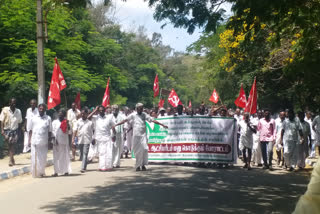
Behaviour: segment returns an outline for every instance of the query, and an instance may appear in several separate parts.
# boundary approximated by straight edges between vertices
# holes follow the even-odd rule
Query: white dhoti
[[[23,153],[26,153],[30,151],[31,149],[28,144],[29,142],[29,135],[27,131],[25,131],[24,134],[24,144]]]
[[[138,167],[144,166],[148,164],[148,149],[147,138],[147,134],[140,136],[133,136],[133,150],[136,161],[135,167],[137,168]]]
[[[308,155],[308,148],[309,150],[307,143],[303,143],[305,144],[300,144],[296,145],[297,149],[297,166],[300,167],[304,168],[306,164],[305,165],[305,161]]]
[[[132,148],[132,144],[133,132],[131,129],[128,133],[127,131],[126,137],[126,141],[124,143],[124,151],[127,152],[131,152]]]
[[[97,146],[98,144],[99,160],[99,170],[108,170],[112,169],[112,159],[113,143],[110,138],[109,140],[105,141],[97,141],[96,139]]]
[[[31,168],[32,176],[35,177],[39,177],[43,175],[45,175],[45,170],[47,162],[47,156],[48,148],[48,144],[36,144],[38,145],[32,144],[31,147]]]
[[[287,140],[289,141],[284,141],[284,160],[286,164],[286,166],[295,168],[297,162],[296,157],[297,141]]]
[[[120,166],[120,157],[123,151],[124,144],[123,137],[122,133],[117,133],[116,136],[116,140],[113,144],[113,148],[112,157],[113,166],[116,167]]]
[[[53,150],[54,168],[54,172],[58,174],[72,173],[71,172],[70,159],[70,154],[69,144],[63,144],[60,143],[58,144],[53,145]],[[68,143],[68,141],[66,142]]]
[[[95,145],[90,144],[88,156],[88,161],[93,161],[95,157],[96,158],[99,157],[98,145],[97,140],[95,144]]]
[[[252,161],[257,164],[262,164],[262,158],[261,147],[260,143],[259,136],[255,136],[254,134],[253,139],[253,145],[252,150],[253,148],[252,155]]]

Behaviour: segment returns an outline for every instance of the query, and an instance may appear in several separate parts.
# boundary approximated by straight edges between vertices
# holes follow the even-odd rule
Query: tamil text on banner
[[[154,123],[147,123],[148,142],[149,152],[149,161],[154,162],[205,162],[228,163],[236,163],[237,158],[236,157],[235,147],[236,143],[236,121],[232,118],[216,117],[186,116],[184,117],[180,117],[158,118],[159,122],[168,126],[170,128],[166,129]]]

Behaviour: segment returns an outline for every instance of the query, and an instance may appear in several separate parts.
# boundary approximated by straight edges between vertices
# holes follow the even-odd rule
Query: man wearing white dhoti
[[[74,126],[73,130],[74,130],[72,139],[72,143],[75,147],[75,137],[78,137],[78,141],[80,153],[80,160],[82,160],[82,164],[80,172],[84,173],[87,167],[88,160],[87,160],[90,144],[91,143],[93,138],[94,128],[92,121],[88,120],[88,109],[85,108],[81,110],[81,118],[77,120],[77,121]]]
[[[281,143],[283,144],[284,148],[284,158],[286,167],[289,167],[289,171],[293,171],[296,165],[297,161],[297,144],[300,143],[303,143],[302,127],[298,119],[296,118],[293,110],[289,110],[288,113],[289,119],[284,122],[283,124],[281,136]],[[299,134],[301,138],[299,142]]]
[[[102,171],[108,171],[112,170],[113,163],[112,160],[113,149],[112,134],[111,130],[113,125],[115,125],[115,124],[112,119],[112,115],[105,115],[105,110],[104,106],[101,105],[92,112],[89,116],[89,118],[98,111],[99,113],[96,117],[92,118],[92,120],[94,124],[95,133],[94,134],[95,144],[97,145],[99,157],[99,170]]]
[[[114,169],[115,168],[119,168],[120,166],[120,158],[123,151],[124,145],[124,125],[120,125],[116,127],[116,139],[113,145],[112,160]],[[119,106],[117,105],[113,105],[112,107],[113,113],[111,117],[114,124],[116,124],[124,120],[125,119],[124,115],[119,113]]]
[[[258,130],[257,131],[257,132],[253,134],[253,142],[252,161],[259,167],[263,166],[262,165],[262,156],[260,140],[260,134]],[[256,115],[255,114],[251,121],[253,126],[257,128],[259,121],[262,117],[262,112],[260,109]]]
[[[79,110],[76,108],[77,106],[75,102],[73,102],[70,109],[67,112],[67,120],[69,124],[69,140],[71,143],[72,139],[73,129],[75,124],[80,116],[80,110]],[[75,158],[76,150],[76,145],[71,144],[70,146],[72,151],[72,159],[74,162]]]
[[[249,113],[245,113],[244,116],[244,120],[241,120],[238,125],[240,129],[240,144],[239,146],[242,151],[245,164],[243,168],[248,168],[246,169],[251,170],[251,166],[250,165],[252,153],[253,141],[253,133],[256,133],[256,130],[250,122],[250,117]]]
[[[67,175],[72,172],[71,171],[70,160],[70,156],[69,152],[70,152],[69,146],[68,127],[67,120],[65,119],[66,113],[64,110],[60,110],[58,114],[58,119],[57,119],[52,122],[52,132],[54,137],[53,144],[53,150],[54,168],[54,172],[53,176],[58,176],[58,174]]]
[[[90,163],[94,161],[94,159],[99,159],[99,155],[98,146],[95,140],[94,139],[90,145],[88,155],[88,162]],[[94,122],[98,114],[98,108],[97,106],[95,110],[92,106],[92,111],[88,117],[88,119],[92,121],[94,125]]]
[[[302,129],[303,139],[303,143],[297,145],[297,166],[301,169],[305,168],[305,161],[309,154],[309,141],[311,144],[311,129],[309,123],[304,120],[305,116],[304,112],[298,112],[298,116]]]
[[[29,146],[31,146],[31,169],[33,177],[43,177],[45,174],[45,168],[47,163],[48,141],[51,140],[52,124],[50,116],[45,114],[46,108],[46,104],[39,104],[38,109],[39,114],[36,116],[34,116],[30,122],[29,141]]]
[[[34,116],[38,115],[37,101],[34,99],[33,98],[30,102],[30,108],[27,109],[25,120],[24,130],[24,144],[23,153],[26,153],[30,151],[32,149],[28,146],[29,142],[29,136],[30,126],[30,122]]]
[[[128,121],[124,125],[124,148],[125,158],[128,158],[129,151],[131,154],[132,146],[132,142],[133,130],[132,123]],[[130,112],[129,108],[127,107],[125,107],[124,112],[126,117],[129,116]]]
[[[135,165],[136,171],[146,171],[146,167],[145,167],[148,163],[148,146],[146,130],[146,121],[151,122],[153,122],[164,127],[164,128],[168,128],[167,126],[157,121],[152,119],[149,115],[143,112],[143,104],[141,103],[137,103],[136,106],[137,113],[132,114],[130,115],[124,120],[118,123],[114,126],[113,127],[114,132],[116,132],[115,127],[123,124],[129,121],[132,121],[133,125],[133,151],[136,159],[136,163]]]
[[[277,164],[279,167],[281,162],[281,166],[284,166],[283,151],[283,147],[281,143],[281,134],[283,123],[285,120],[285,111],[281,111],[279,114],[279,117],[275,120],[276,126],[276,144],[275,142],[277,157]]]
[[[313,116],[312,112],[308,111],[306,113],[305,121],[309,123],[311,131],[311,145],[309,145],[309,157],[311,158],[315,158],[315,153],[316,155],[315,150],[316,136],[315,132],[312,128]]]

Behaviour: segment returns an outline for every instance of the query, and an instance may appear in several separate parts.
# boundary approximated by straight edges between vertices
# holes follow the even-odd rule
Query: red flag
[[[63,133],[66,133],[67,131],[68,125],[67,124],[67,120],[65,119],[61,122],[60,127]]]
[[[66,83],[65,81],[59,65],[58,62],[57,58],[55,58],[55,63],[53,71],[52,76],[49,93],[48,98],[48,110],[56,106],[61,103],[60,91],[66,88]]]
[[[214,90],[209,100],[210,101],[216,103],[218,102],[219,98],[219,96],[215,89]]]
[[[157,97],[159,94],[159,86],[158,75],[157,73],[154,81],[153,91],[154,89],[154,97]]]
[[[171,92],[168,97],[168,102],[174,107],[176,107],[180,104],[182,104],[177,94],[173,88],[171,91]]]
[[[192,108],[192,104],[190,99],[189,102],[189,103],[188,107],[191,108]]]
[[[80,96],[80,92],[78,92],[74,102],[76,103],[77,110],[78,108],[80,111],[81,107],[81,105],[80,101],[81,103]]]
[[[257,94],[256,83],[256,79],[255,77],[254,82],[251,89],[250,94],[248,98],[248,101],[245,108],[245,112],[250,112],[248,113],[252,114],[256,113],[257,109]]]
[[[106,107],[110,104],[110,98],[109,83],[110,78],[109,76],[105,92],[102,103],[103,106]]]
[[[246,106],[246,101],[247,103],[246,98],[246,97],[243,87],[242,83],[241,86],[238,98],[236,99],[234,103],[235,103],[235,105],[241,108],[245,108]]]
[[[160,99],[159,103],[158,104],[158,108],[162,108],[164,105],[165,100],[164,99]]]

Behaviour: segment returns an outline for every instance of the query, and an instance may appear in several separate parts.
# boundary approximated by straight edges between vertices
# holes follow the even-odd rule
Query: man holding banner
[[[130,115],[124,120],[118,123],[114,126],[112,128],[114,132],[116,132],[115,127],[123,124],[127,122],[131,122],[132,120],[133,128],[133,148],[134,154],[136,158],[136,163],[135,165],[136,171],[146,171],[146,167],[144,166],[148,164],[148,143],[146,131],[146,121],[150,122],[154,122],[156,124],[163,126],[164,128],[168,128],[167,126],[157,121],[152,119],[149,115],[143,112],[143,104],[141,103],[137,103],[136,106],[136,113]]]

